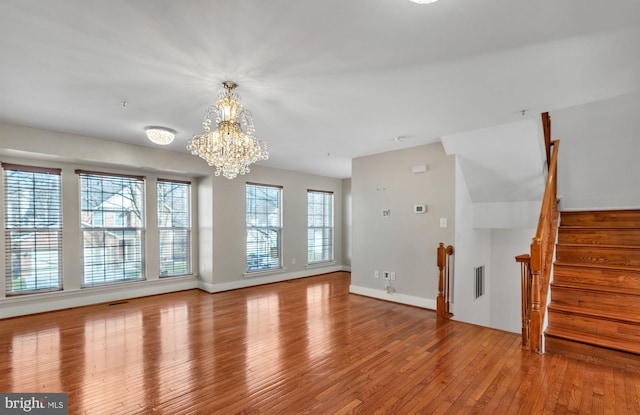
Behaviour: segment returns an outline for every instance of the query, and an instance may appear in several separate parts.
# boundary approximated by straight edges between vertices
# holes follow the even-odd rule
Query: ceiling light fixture
[[[176,131],[169,128],[157,126],[149,126],[145,128],[146,134],[149,140],[156,144],[163,145],[167,145],[174,141]]]
[[[205,160],[209,165],[217,167],[214,173],[217,177],[221,174],[228,179],[234,179],[238,174],[242,175],[250,171],[249,165],[260,160],[267,160],[269,155],[266,144],[253,136],[255,130],[250,112],[244,109],[240,102],[239,97],[231,91],[238,85],[231,81],[224,81],[223,85],[225,89],[219,92],[217,103],[207,109],[204,120],[202,124],[204,132],[193,137],[187,145],[187,150]],[[211,127],[215,120],[216,128],[212,131]]]
[[[409,0],[412,2],[418,4],[429,4],[434,3],[439,0]]]

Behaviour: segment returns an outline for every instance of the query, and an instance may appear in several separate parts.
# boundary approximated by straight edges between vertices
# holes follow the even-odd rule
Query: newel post
[[[525,349],[530,349],[530,330],[531,308],[531,281],[530,258],[530,254],[524,254],[522,255],[516,256],[516,262],[520,263],[521,267],[521,312],[522,334],[522,347]]]
[[[453,316],[450,312],[450,300],[449,296],[450,290],[450,268],[447,260],[448,256],[453,255],[453,246],[450,245],[445,248],[444,243],[440,242],[437,251],[437,265],[439,269],[438,288],[438,293],[436,305],[437,309],[437,317],[441,319],[449,319]]]
[[[533,239],[531,246],[531,260],[530,264],[531,274],[531,306],[530,329],[530,340],[531,350],[538,353],[542,353],[542,323],[543,315],[541,311],[541,276],[542,272],[543,252],[542,242],[538,239]]]
[[[446,262],[446,250],[443,243],[441,241],[437,250],[437,265],[439,269],[438,287],[437,304],[437,318],[443,318],[444,306],[444,269]]]

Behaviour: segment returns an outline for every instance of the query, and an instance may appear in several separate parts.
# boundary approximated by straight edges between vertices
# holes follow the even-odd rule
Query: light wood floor
[[[92,306],[0,321],[0,392],[69,392],[69,414],[363,414],[567,413],[590,414],[640,414],[640,375],[559,357],[534,355],[521,351],[519,335],[456,322],[438,323],[431,311],[348,294],[349,273],[338,273],[210,295],[196,290],[132,300],[124,304]]]

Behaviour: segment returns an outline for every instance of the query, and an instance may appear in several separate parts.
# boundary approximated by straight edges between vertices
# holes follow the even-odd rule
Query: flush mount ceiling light
[[[434,3],[439,0],[409,0],[412,2],[418,4],[427,4]]]
[[[225,89],[219,92],[218,99],[215,104],[207,109],[204,120],[202,124],[204,132],[193,137],[187,145],[187,149],[194,155],[201,157],[211,166],[217,167],[214,174],[218,177],[221,173],[226,178],[231,179],[249,172],[249,165],[258,161],[268,159],[268,153],[266,144],[253,136],[255,130],[250,112],[244,109],[240,102],[239,97],[231,91],[238,86],[235,82],[227,81],[222,83]],[[211,126],[215,120],[215,127],[212,132]]]
[[[149,140],[156,144],[163,145],[167,145],[174,141],[176,131],[169,128],[156,126],[149,126],[145,128],[146,134]]]

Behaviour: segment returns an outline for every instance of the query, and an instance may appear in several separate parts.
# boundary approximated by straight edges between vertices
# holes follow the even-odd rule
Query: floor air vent
[[[121,301],[110,303],[109,302],[109,306],[113,306],[117,305],[126,304],[129,302],[125,300],[126,301]]]

